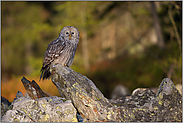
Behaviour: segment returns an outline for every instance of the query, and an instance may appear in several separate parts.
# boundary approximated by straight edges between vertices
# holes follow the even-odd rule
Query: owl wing
[[[43,81],[46,77],[46,79],[50,77],[51,73],[50,72],[50,66],[53,61],[59,57],[66,45],[66,43],[59,38],[58,40],[58,38],[56,39],[49,44],[46,51],[45,50],[43,65],[41,69],[41,72],[40,81],[43,75]]]

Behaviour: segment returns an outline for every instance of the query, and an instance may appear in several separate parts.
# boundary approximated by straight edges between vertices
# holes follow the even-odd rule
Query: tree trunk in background
[[[24,69],[25,73],[26,74],[30,74],[32,71],[32,67],[30,65],[30,61],[29,63],[30,58],[32,55],[32,42],[30,41],[26,41],[25,44],[25,51],[26,49],[25,53],[26,65]]]
[[[174,20],[173,18],[172,11],[172,6],[170,3],[169,6],[168,12],[170,20],[173,26],[173,28],[175,32],[175,36],[179,45],[179,46],[180,52],[182,48],[181,45],[181,39],[178,31]]]
[[[88,49],[87,42],[87,38],[86,23],[86,10],[87,2],[83,2],[81,5],[81,9],[82,7],[81,12],[81,16],[82,28],[81,32],[82,44],[83,58],[84,62],[84,66],[87,73],[89,72],[89,67],[90,69],[89,62]]]
[[[111,26],[112,26],[111,29],[111,31],[109,31],[109,46],[111,46],[111,52],[109,52],[109,59],[115,59],[116,57],[116,21],[114,21]]]
[[[158,38],[158,44],[159,48],[163,49],[165,46],[165,44],[162,32],[161,27],[157,13],[155,3],[152,1],[150,1],[152,14],[153,18],[154,27]]]
[[[174,63],[172,63],[169,68],[167,75],[167,76],[170,80],[172,77],[172,75],[174,71]]]
[[[117,36],[116,31],[116,21],[114,21],[112,22],[106,26],[107,25],[103,26],[102,25],[101,33],[101,37],[102,45],[101,45],[103,53],[102,52],[102,57],[105,59],[115,59],[116,57],[116,34]]]

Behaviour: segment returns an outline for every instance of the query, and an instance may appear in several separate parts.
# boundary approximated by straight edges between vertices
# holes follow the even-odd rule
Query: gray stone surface
[[[54,96],[52,97],[45,97],[37,99],[36,100],[23,97],[18,98],[11,104],[13,108],[10,110],[8,110],[2,118],[2,121],[5,122],[77,122],[76,114],[76,110],[72,104],[70,100],[63,102],[65,99],[58,97]]]
[[[5,98],[1,96],[1,119],[2,117],[7,110],[11,109],[9,106],[12,104]]]
[[[2,116],[2,121],[7,122],[75,122],[79,121],[88,122],[182,122],[182,96],[175,86],[171,80],[167,78],[163,79],[156,93],[155,93],[149,89],[139,88],[133,91],[132,95],[125,97],[121,97],[117,99],[106,99],[104,96],[91,80],[84,76],[76,72],[70,68],[59,65],[55,65],[52,69],[53,76],[52,81],[55,85],[60,93],[64,98],[56,97],[57,96],[50,97],[46,97],[35,99],[30,99],[30,97],[23,97],[21,93],[17,93],[16,98],[8,108],[7,112]]]
[[[121,84],[120,84],[116,86],[113,91],[111,95],[112,100],[113,99],[116,99],[123,96],[127,96],[131,95],[131,94],[128,88]]]
[[[71,100],[74,106],[78,111],[81,115],[84,120],[91,122],[102,122],[106,121],[125,122],[176,122],[182,122],[182,97],[171,80],[167,78],[163,79],[160,85],[156,94],[149,89],[138,89],[129,97],[123,97],[119,99],[115,100],[107,100],[90,79],[76,72],[70,68],[64,67],[60,65],[55,65],[52,69],[55,73],[51,81],[55,84],[61,95]]]

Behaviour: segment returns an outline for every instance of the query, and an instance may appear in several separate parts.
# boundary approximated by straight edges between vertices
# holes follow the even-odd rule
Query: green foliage
[[[182,59],[180,55],[176,58],[176,52],[175,54],[171,52],[172,47],[168,47],[162,51],[158,47],[154,45],[147,49],[144,54],[142,58],[136,55],[134,56],[124,55],[114,60],[110,61],[109,65],[102,69],[100,69],[100,67],[103,63],[97,66],[100,70],[89,76],[97,85],[105,95],[106,97],[110,98],[110,93],[111,95],[112,91],[117,84],[122,84],[127,87],[132,91],[137,88],[141,88],[143,87],[147,88],[152,87],[158,87],[163,78],[167,77],[168,72],[171,65],[173,63],[175,64],[173,69],[172,80],[174,80],[174,84],[176,84],[181,83],[182,79],[181,75],[182,73],[182,68],[181,61]],[[169,45],[173,46],[173,44],[166,44]]]
[[[8,2],[4,1],[1,2],[2,8],[2,22],[1,44],[2,58],[2,79],[11,78],[12,75],[16,76],[27,75],[34,77],[40,76],[40,71],[45,50],[50,42],[56,38],[57,38],[61,30],[65,26],[72,25],[76,27],[80,32],[81,37],[86,32],[87,36],[89,62],[91,71],[88,75],[102,91],[105,95],[109,97],[110,93],[114,86],[121,83],[132,90],[138,87],[149,87],[158,86],[161,80],[165,77],[167,77],[171,65],[173,64],[172,80],[176,83],[181,83],[182,79],[182,70],[181,72],[182,64],[182,54],[181,54],[173,26],[168,15],[169,5],[172,5],[172,14],[180,37],[182,33],[181,6],[182,2],[156,2],[158,15],[162,29],[163,36],[165,41],[165,48],[161,49],[157,45],[156,33],[154,32],[152,14],[149,2],[113,2],[115,1],[104,2],[92,1],[88,2],[82,1],[84,2],[62,2],[58,1],[50,2]],[[86,74],[86,71],[84,67],[82,38],[80,39],[72,67],[71,68],[82,74]],[[115,57],[111,57],[111,53],[115,53]],[[105,66],[106,61],[111,64]]]

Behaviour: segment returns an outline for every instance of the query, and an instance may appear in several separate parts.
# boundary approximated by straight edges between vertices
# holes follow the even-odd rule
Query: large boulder
[[[17,97],[10,106],[10,110],[6,111],[2,118],[2,121],[7,122],[14,122],[12,121],[21,122],[75,122],[79,121],[88,122],[182,122],[182,96],[175,86],[171,80],[167,78],[163,79],[156,93],[155,93],[149,89],[137,88],[139,89],[134,90],[131,96],[124,97],[124,96],[117,99],[108,99],[104,97],[104,96],[91,80],[84,76],[67,67],[57,64],[59,65],[52,66],[51,71],[53,75],[52,80],[53,83],[57,88],[59,92],[63,98],[54,96],[55,97],[47,97],[48,95],[42,92],[35,82],[36,81],[31,82],[25,81],[26,85],[29,90],[30,97],[25,97],[17,96]],[[42,98],[39,98],[41,93],[43,93]],[[38,90],[34,91],[36,87]]]

